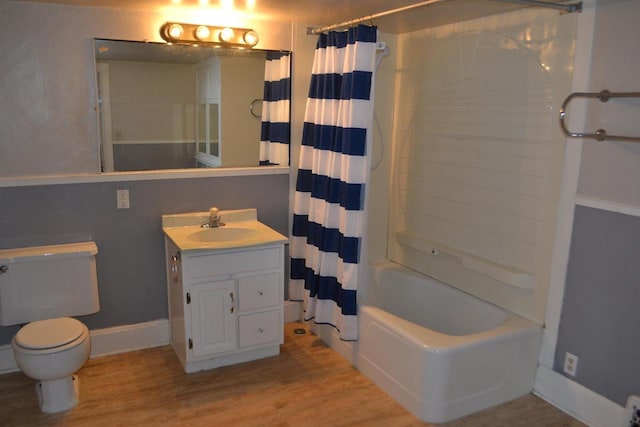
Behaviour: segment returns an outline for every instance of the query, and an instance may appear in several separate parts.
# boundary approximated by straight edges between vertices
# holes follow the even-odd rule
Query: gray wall
[[[579,357],[575,381],[624,407],[629,394],[640,395],[640,371],[638,367],[640,355],[640,217],[578,206],[576,207],[564,298],[553,370],[561,374],[566,351]],[[636,0],[597,0],[591,67],[587,70],[574,70],[589,75],[589,86],[585,91],[637,91],[640,72],[640,58],[637,54],[640,31],[637,20],[640,15],[640,3]],[[631,213],[640,209],[640,144],[584,140],[577,196],[628,205]],[[586,121],[589,133],[601,127],[609,133],[640,136],[640,100],[613,100],[605,104],[594,101],[590,103]]]
[[[569,352],[579,357],[576,381],[594,391],[624,406],[629,395],[640,394],[640,370],[637,365],[640,360],[640,333],[638,329],[640,322],[640,218],[601,210],[578,206],[575,211],[574,226],[565,292],[565,299],[559,331],[559,336],[554,365],[558,371],[562,371],[565,353]]]
[[[95,241],[98,247],[97,266],[101,309],[99,313],[80,318],[91,329],[102,328],[167,318],[167,309],[163,236],[161,230],[161,214],[204,211],[214,204],[222,209],[257,208],[259,219],[284,235],[288,235],[288,175],[263,175],[259,176],[99,183],[0,188],[0,248],[18,247],[89,240]],[[116,189],[129,189],[131,209],[120,210],[116,208]],[[0,345],[8,344],[18,327],[0,327]]]

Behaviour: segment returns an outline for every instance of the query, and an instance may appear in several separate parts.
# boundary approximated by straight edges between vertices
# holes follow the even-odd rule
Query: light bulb
[[[225,28],[220,32],[219,37],[220,41],[227,42],[227,43],[232,42],[235,36],[234,30],[232,28],[226,27],[228,28]]]
[[[210,31],[208,27],[206,26],[200,25],[195,29],[194,33],[195,37],[199,40],[203,40],[207,39],[210,35]]]
[[[244,33],[243,39],[247,44],[251,46],[255,46],[258,43],[259,39],[257,32],[253,31],[254,30],[250,30]]]
[[[168,29],[168,33],[171,38],[176,39],[180,38],[183,34],[183,28],[181,25],[177,24],[171,24]]]

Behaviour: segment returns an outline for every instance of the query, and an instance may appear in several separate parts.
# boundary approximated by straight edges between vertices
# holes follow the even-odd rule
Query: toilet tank
[[[76,316],[90,314],[99,311],[99,304],[95,257],[98,252],[95,242],[77,243],[0,250],[0,325],[4,326],[27,323],[34,321],[58,317]]]

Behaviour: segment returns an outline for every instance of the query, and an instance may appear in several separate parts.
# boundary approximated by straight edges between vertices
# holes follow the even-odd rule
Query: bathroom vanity
[[[221,218],[225,225],[218,228],[200,228],[208,220],[208,213],[163,215],[163,229],[165,236],[169,317],[171,328],[171,343],[185,372],[193,372],[277,355],[283,342],[284,246],[287,238],[257,221],[255,209],[237,211],[221,211]]]

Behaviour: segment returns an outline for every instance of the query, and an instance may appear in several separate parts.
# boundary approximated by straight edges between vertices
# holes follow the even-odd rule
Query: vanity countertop
[[[221,220],[225,225],[212,228],[205,228],[201,226],[209,221],[209,212],[201,212],[167,215],[162,215],[163,233],[182,251],[215,250],[242,248],[272,244],[285,243],[289,240],[286,237],[257,220],[257,209],[234,210],[220,211]]]

